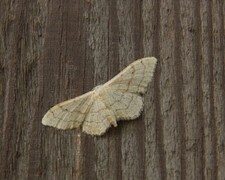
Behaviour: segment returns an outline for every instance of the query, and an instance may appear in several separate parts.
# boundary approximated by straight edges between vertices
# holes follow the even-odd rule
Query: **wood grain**
[[[225,83],[225,48],[224,44],[225,34],[225,4],[223,0],[176,1],[150,0],[113,1],[105,0],[94,1],[88,0],[61,0],[57,1],[35,0],[8,1],[2,0],[0,4],[0,155],[0,179],[94,179],[217,179],[221,180],[225,179]],[[92,137],[84,134],[77,130],[63,131],[41,126],[41,120],[46,111],[52,106],[57,103],[82,94],[90,90],[96,85],[107,81],[134,60],[146,56],[154,56],[159,60],[156,69],[153,82],[149,86],[145,101],[144,111],[141,117],[134,121],[128,122],[119,122],[118,128],[112,128],[102,137]]]

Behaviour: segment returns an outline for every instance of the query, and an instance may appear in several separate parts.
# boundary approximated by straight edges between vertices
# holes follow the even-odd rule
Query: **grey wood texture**
[[[225,4],[224,0],[104,0],[0,0],[0,179],[14,180],[37,179],[64,180],[81,179],[86,180],[93,179],[104,180],[135,179],[159,180],[163,179],[176,180],[197,180],[201,179],[212,180],[225,180]],[[96,85],[104,83],[133,61],[146,56],[155,56],[158,60],[154,79],[150,84],[145,99],[145,106],[142,115],[135,120],[127,122],[121,121],[117,128],[110,128],[106,134],[100,137],[94,137],[87,135],[76,129],[65,131],[43,126],[41,120],[46,111],[55,104],[82,94],[90,90]]]

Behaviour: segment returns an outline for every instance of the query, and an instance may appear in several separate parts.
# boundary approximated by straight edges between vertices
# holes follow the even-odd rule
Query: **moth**
[[[149,83],[152,79],[156,64],[157,59],[153,57],[147,57],[135,61],[128,66],[122,71],[113,78],[104,84],[96,86],[93,90],[82,95],[66,101],[60,103],[52,107],[44,116],[42,120],[42,124],[47,126],[51,126],[59,129],[63,129],[82,128],[82,131],[88,134],[93,135],[102,135],[112,126],[116,127],[119,120],[132,120],[138,117],[143,109],[143,96],[146,92]]]

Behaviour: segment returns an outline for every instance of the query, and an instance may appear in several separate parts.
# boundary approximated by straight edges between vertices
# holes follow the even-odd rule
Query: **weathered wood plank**
[[[176,70],[175,59],[175,27],[172,23],[175,21],[174,16],[175,11],[173,1],[162,1],[160,5],[160,40],[159,55],[161,71],[160,72],[160,80],[159,84],[160,96],[160,104],[162,123],[161,128],[162,133],[163,149],[165,155],[163,160],[165,164],[165,171],[164,177],[170,179],[181,179],[181,164],[180,157],[181,155],[179,150],[180,146],[181,138],[180,140],[178,125],[179,121],[179,117],[177,111],[176,111],[179,106],[176,102],[177,95],[175,87],[176,83],[175,74]]]
[[[201,86],[202,92],[201,96],[202,100],[202,109],[203,117],[204,137],[203,141],[204,145],[203,150],[204,161],[203,165],[204,171],[204,178],[213,179],[215,178],[216,167],[215,166],[215,159],[214,153],[215,155],[214,140],[215,134],[214,130],[211,125],[214,119],[213,106],[212,100],[213,96],[212,95],[213,90],[212,77],[213,79],[212,72],[212,18],[211,3],[208,1],[201,1],[200,4],[200,16],[202,24],[201,25],[201,45],[202,43],[201,52],[202,56],[201,61],[201,65],[200,69],[201,73]]]
[[[10,1],[4,0],[0,2],[0,137],[0,179],[177,179],[225,179],[225,109],[224,39],[225,25],[224,21],[225,13],[225,5],[223,0],[177,1],[170,0],[166,1],[160,0],[127,1],[117,0],[113,1],[103,0],[96,1],[86,0],[65,0],[55,1],[35,0]],[[120,121],[117,128],[111,128],[103,137],[93,137],[85,134],[78,130],[62,131],[47,127],[41,126],[41,119],[46,111],[56,103],[82,94],[90,90],[96,85],[103,83],[115,75],[132,61],[143,56],[154,56],[159,59],[153,81],[150,85],[145,100],[145,107],[141,117],[133,121],[128,122]]]
[[[212,3],[212,37],[213,35],[212,42],[212,55],[213,61],[212,68],[213,74],[212,72],[213,80],[213,93],[214,115],[214,122],[212,122],[212,128],[214,128],[215,135],[213,139],[214,143],[214,148],[216,148],[214,155],[216,160],[215,163],[215,178],[222,179],[225,177],[225,160],[224,162],[225,156],[225,109],[224,111],[225,103],[225,90],[224,92],[225,86],[224,84],[225,80],[225,49],[224,45],[225,33],[223,28],[224,20],[223,15],[223,11],[222,7],[224,6],[224,1],[217,1],[213,0]]]
[[[83,26],[82,23],[82,18],[80,15],[79,2],[67,1],[61,1],[58,3],[53,3],[49,4],[50,11],[48,19],[49,18],[45,40],[45,44],[43,49],[39,67],[39,84],[40,88],[39,103],[37,108],[38,114],[36,114],[35,121],[32,125],[30,135],[32,138],[29,155],[28,174],[28,178],[32,179],[38,176],[42,179],[69,179],[75,176],[79,176],[80,166],[79,162],[80,158],[78,155],[81,147],[79,132],[73,131],[59,131],[49,128],[45,128],[40,124],[42,116],[48,109],[56,103],[63,100],[74,97],[83,93],[84,71],[85,67],[83,59],[85,59],[84,37],[82,33]],[[78,153],[73,153],[75,151]]]
[[[201,139],[202,129],[200,125],[201,115],[200,111],[201,111],[199,104],[203,103],[199,99],[199,87],[198,83],[199,75],[199,69],[198,61],[199,63],[198,46],[199,34],[198,27],[198,14],[195,13],[197,7],[198,9],[199,4],[194,1],[189,1],[188,3],[185,1],[181,1],[180,8],[181,6],[181,17],[180,15],[181,23],[182,34],[181,43],[181,56],[182,62],[183,85],[184,111],[185,109],[184,116],[185,129],[186,151],[186,166],[186,173],[191,180],[195,178],[200,179],[202,178],[201,164],[202,166],[202,143]]]
[[[109,28],[108,30],[109,22],[109,8],[108,4],[106,0],[102,0],[96,1],[91,2],[89,13],[90,22],[88,26],[89,26],[88,35],[88,45],[90,49],[90,58],[94,63],[94,86],[102,84],[107,81],[108,77],[108,39],[108,34]],[[109,160],[109,153],[110,149],[108,139],[108,135],[94,138],[94,146],[95,156],[96,160],[95,160],[93,169],[95,173],[96,179],[109,179],[109,172],[110,167]],[[112,152],[115,147],[112,147]]]
[[[162,123],[161,115],[159,99],[159,85],[160,71],[160,67],[161,66],[157,65],[154,80],[150,86],[151,91],[148,91],[145,98],[145,103],[144,112],[145,112],[143,116],[145,121],[145,151],[146,155],[145,164],[145,179],[160,179],[165,178],[165,165],[163,147],[162,137],[161,130],[161,121]],[[144,56],[154,56],[157,58],[159,58],[159,15],[160,2],[156,0],[157,1],[151,1],[145,0],[147,1],[143,1],[143,10],[142,14],[143,18],[143,42]]]
[[[38,70],[37,66],[41,48],[43,42],[43,38],[39,36],[45,28],[45,17],[41,16],[38,12],[43,7],[43,14],[45,14],[44,3],[39,3],[35,1],[31,3],[23,1],[17,2],[1,1],[0,36],[0,43],[1,41],[0,50],[1,84],[2,90],[0,94],[3,96],[0,102],[5,104],[1,110],[0,126],[1,132],[0,171],[0,179],[23,179],[26,177],[28,168],[27,168],[29,149],[29,143],[30,139],[29,128],[32,123],[32,119],[36,111],[35,108],[38,102],[38,83],[37,76]]]
[[[137,26],[140,26],[140,21],[137,13],[141,12],[141,6],[136,3],[136,1],[117,1],[117,14],[119,18],[118,21],[120,40],[118,45],[119,47],[119,52],[120,68],[121,70],[134,60],[136,58],[140,58],[140,55],[143,56],[142,50],[143,50],[142,44],[138,38],[142,32],[141,27],[137,28]],[[144,163],[145,155],[144,142],[143,144],[144,136],[144,122],[140,116],[136,121],[132,121],[128,123],[124,122],[119,123],[121,127],[121,150],[122,156],[121,163],[122,179],[143,179],[145,172],[145,167],[140,168]]]

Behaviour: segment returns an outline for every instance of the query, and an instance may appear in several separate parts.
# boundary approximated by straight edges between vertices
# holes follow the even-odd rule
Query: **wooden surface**
[[[225,180],[225,65],[225,0],[178,0],[130,0],[61,0],[57,1],[37,0],[0,0],[0,7],[0,179],[14,180],[35,179],[55,179],[59,180],[84,179],[116,179],[148,179],[176,179],[187,180],[198,179]],[[96,85],[106,82],[132,61],[145,56],[154,56],[159,59],[153,81],[145,97],[145,107],[141,117],[136,120],[128,122],[120,122],[118,128],[111,128],[103,137],[92,137],[82,133],[78,130],[63,131],[43,126],[41,120],[46,111],[56,103],[72,98],[90,90]]]

